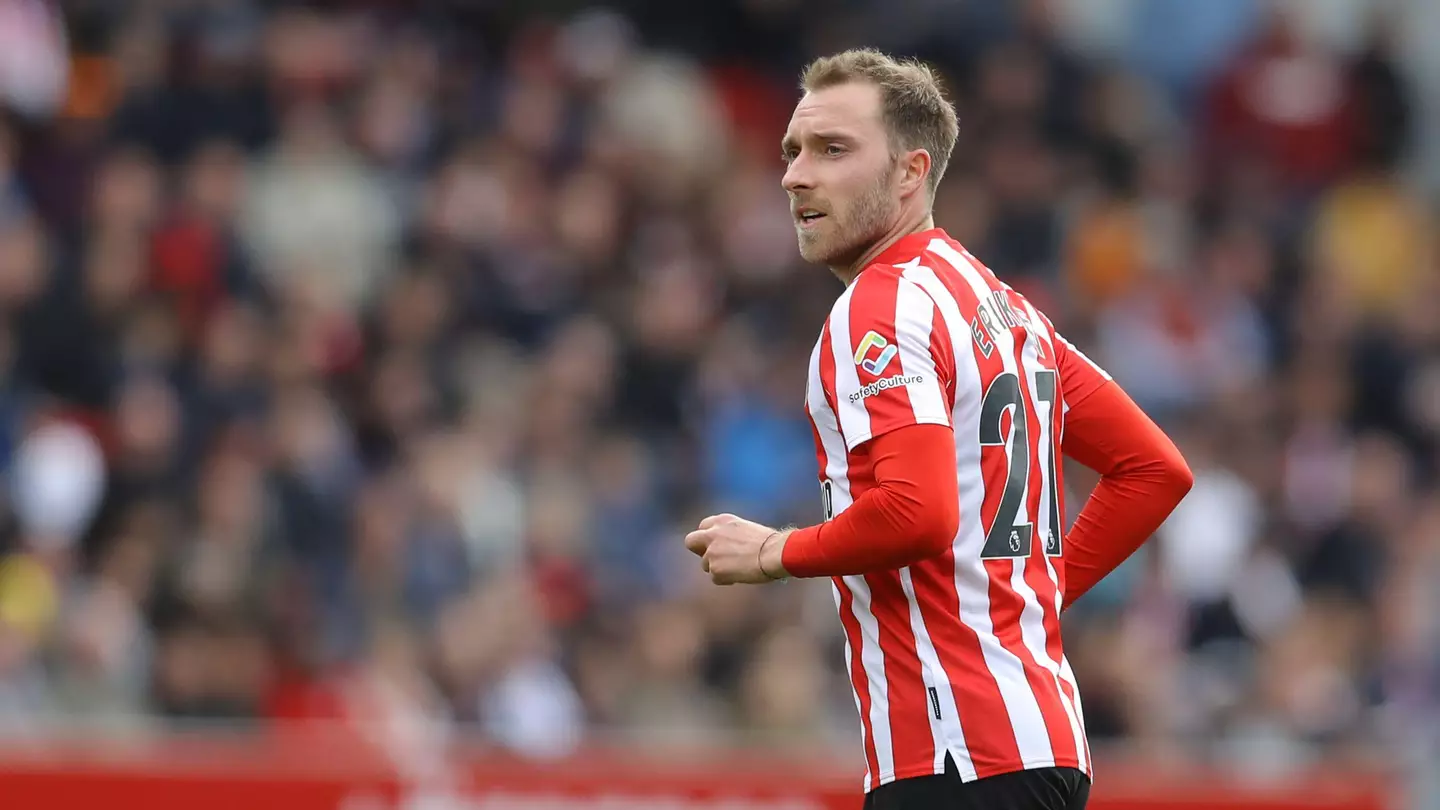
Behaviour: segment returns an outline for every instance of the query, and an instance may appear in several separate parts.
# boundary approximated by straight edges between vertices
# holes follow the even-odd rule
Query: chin
[[[825,263],[825,254],[813,246],[807,246],[801,243],[799,250],[801,257],[805,262],[813,264],[821,264]]]
[[[848,263],[847,256],[852,256],[856,253],[852,248],[845,246],[839,246],[819,240],[808,242],[802,240],[799,244],[799,250],[802,258],[807,262],[818,265],[835,266]]]
[[[809,263],[820,264],[825,263],[828,255],[824,249],[824,245],[814,241],[808,241],[804,239],[799,239],[798,244],[799,251],[803,260]]]

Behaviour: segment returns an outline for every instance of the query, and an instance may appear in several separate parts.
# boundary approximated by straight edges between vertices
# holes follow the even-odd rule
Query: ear
[[[907,198],[918,193],[924,193],[926,186],[926,182],[932,167],[931,157],[925,149],[914,149],[901,156],[900,164],[901,176],[900,181],[902,198]]]

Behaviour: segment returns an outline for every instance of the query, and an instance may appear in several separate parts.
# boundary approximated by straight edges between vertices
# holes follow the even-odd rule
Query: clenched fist
[[[727,513],[708,517],[701,521],[697,530],[690,532],[685,539],[686,548],[702,558],[702,569],[711,575],[713,582],[720,585],[765,583],[788,576],[783,567],[782,558],[783,547],[789,532],[771,528]]]

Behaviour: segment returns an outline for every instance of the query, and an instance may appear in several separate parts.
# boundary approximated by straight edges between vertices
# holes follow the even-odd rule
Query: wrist
[[[783,551],[787,540],[793,529],[780,529],[771,533],[762,543],[759,554],[759,560],[760,570],[763,575],[772,580],[781,580],[789,578],[789,574],[786,570],[783,563]]]

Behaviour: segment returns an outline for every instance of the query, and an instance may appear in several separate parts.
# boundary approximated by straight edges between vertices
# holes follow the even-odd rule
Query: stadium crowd
[[[346,718],[406,739],[472,733],[535,755],[562,753],[587,740],[855,746],[855,719],[827,583],[713,588],[679,543],[700,516],[724,509],[778,524],[819,518],[812,440],[802,407],[805,360],[839,284],[824,270],[799,263],[777,148],[805,59],[869,36],[942,67],[960,113],[961,138],[937,204],[937,221],[1040,306],[1178,439],[1198,477],[1194,491],[1152,545],[1067,612],[1066,634],[1093,740],[1259,768],[1435,749],[1440,712],[1440,298],[1432,200],[1404,172],[1415,146],[1415,93],[1383,25],[1354,53],[1318,48],[1284,17],[1242,0],[1187,5],[1206,24],[1147,25],[1170,38],[1109,61],[1081,55],[1037,4],[913,5],[911,17],[878,2],[612,3],[607,11],[577,11],[570,3],[63,2],[64,26],[37,1],[0,11],[0,40],[28,44],[0,83],[7,110],[0,136],[0,733],[23,735],[56,723],[136,728],[177,720],[253,724],[300,718]],[[1072,517],[1095,479],[1075,468],[1068,479]]]

